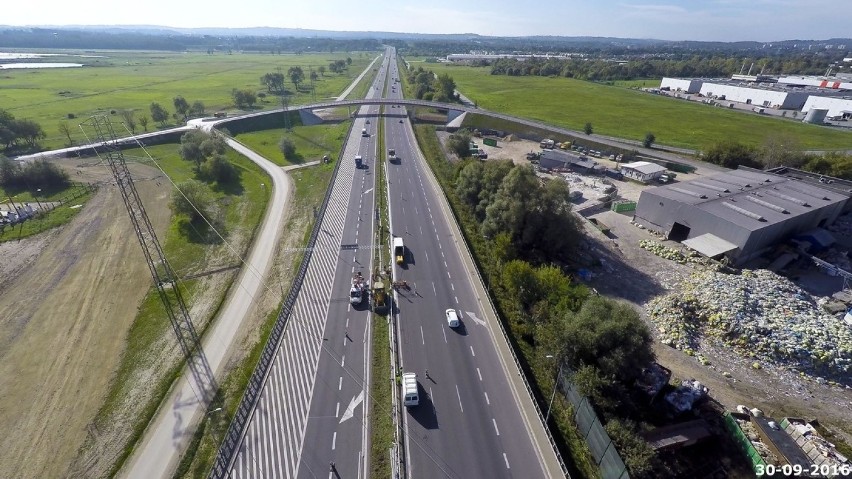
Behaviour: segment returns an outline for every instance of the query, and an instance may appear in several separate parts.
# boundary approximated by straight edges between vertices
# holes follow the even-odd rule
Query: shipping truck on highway
[[[393,240],[393,251],[395,260],[398,265],[403,265],[405,258],[405,249],[402,237],[395,237]]]
[[[356,155],[354,159],[356,169],[358,169],[362,168],[363,164],[363,161],[361,155]]]
[[[361,273],[358,272],[353,275],[352,280],[350,292],[350,303],[353,305],[357,305],[362,303],[367,289],[367,284],[364,279]]]
[[[366,128],[363,128],[362,131],[362,137],[369,137],[369,134]]]
[[[402,376],[402,382],[403,402],[404,406],[409,407],[417,406],[419,403],[419,396],[417,380],[415,373],[404,373]]]
[[[389,161],[393,163],[398,162],[399,158],[397,157],[395,153],[395,149],[389,147],[388,152],[388,157]]]

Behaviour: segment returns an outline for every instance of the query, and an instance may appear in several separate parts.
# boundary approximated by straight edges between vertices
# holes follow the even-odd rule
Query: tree
[[[58,128],[60,133],[67,137],[68,141],[67,145],[72,146],[74,142],[71,136],[71,131],[69,126],[67,122],[64,121],[59,124]]]
[[[251,108],[255,103],[257,99],[256,94],[249,90],[242,90],[232,89],[232,98],[234,99],[235,105],[239,108]]]
[[[159,103],[154,102],[150,105],[151,119],[154,121],[160,123],[161,126],[165,126],[166,122],[169,118],[169,114],[167,110],[162,107]]]
[[[0,142],[7,149],[17,141],[17,136],[14,130],[14,126],[15,120],[14,115],[3,109],[0,109]]]
[[[35,147],[38,140],[46,137],[46,134],[42,128],[41,125],[34,121],[29,119],[22,119],[20,120],[15,120],[13,126],[13,130],[18,138],[22,139],[31,147]]]
[[[597,367],[602,377],[611,378],[622,385],[631,385],[641,373],[642,369],[654,360],[653,341],[650,331],[636,311],[626,304],[598,296],[592,296],[587,298],[578,312],[568,311],[550,321],[546,326],[549,331],[541,338],[547,350],[556,352],[558,358],[564,358],[567,366],[577,369],[582,365],[591,365]]]
[[[647,148],[651,148],[656,139],[654,134],[650,132],[647,132],[645,136],[643,142],[643,147]]]
[[[296,159],[296,147],[294,142],[290,139],[286,137],[282,137],[279,143],[279,149],[283,154],[285,158],[292,161]]]
[[[346,59],[346,63],[347,65],[351,65],[352,61],[351,57],[347,57]]]
[[[444,101],[447,99],[453,98],[456,86],[456,85],[452,77],[445,73],[438,75],[437,79],[439,90],[443,95]]]
[[[311,81],[316,81],[318,80],[319,76],[316,71],[311,71],[310,73],[310,77]]]
[[[304,72],[301,67],[297,66],[293,66],[288,69],[288,76],[295,87],[298,91],[299,84],[304,80],[305,76]]]
[[[17,185],[17,181],[20,175],[21,167],[19,163],[7,157],[0,155],[0,185],[5,186],[12,186]]]
[[[143,128],[146,133],[148,131],[148,127],[149,119],[146,115],[141,115],[138,120],[139,123]]]
[[[174,97],[173,102],[174,107],[177,114],[182,116],[185,123],[187,121],[190,109],[190,105],[186,99],[179,95],[179,96]]]
[[[135,115],[133,110],[122,110],[121,114],[123,119],[126,126],[131,132],[131,133],[135,134],[137,125],[136,122]]]
[[[590,135],[593,133],[593,127],[591,123],[589,122],[587,122],[584,126],[584,130],[583,130],[585,134]]]
[[[607,433],[615,444],[618,452],[633,477],[641,478],[652,477],[653,461],[656,456],[655,452],[649,445],[638,433],[638,428],[635,422],[627,419],[623,420],[615,418],[608,421],[605,427]]]
[[[205,107],[202,101],[194,101],[190,108],[190,115],[195,117],[199,117],[203,116],[205,112]]]
[[[761,145],[757,150],[757,160],[763,164],[764,168],[771,168],[779,166],[788,166],[798,168],[804,165],[807,161],[807,159],[801,150],[801,145],[794,137],[786,136],[775,133],[767,136]]]
[[[461,158],[470,156],[470,144],[471,136],[469,131],[462,129],[451,135],[447,143],[449,149]]]
[[[187,180],[176,185],[177,189],[172,193],[172,197],[170,203],[170,208],[175,215],[180,215],[186,217],[191,223],[195,223],[205,218],[211,218],[215,212],[215,202],[212,190],[205,184],[197,180]]]
[[[273,73],[266,73],[261,79],[261,83],[267,87],[267,91],[271,93],[280,93],[284,91],[284,80],[285,78],[283,74],[279,72],[275,72]]]
[[[215,153],[206,161],[202,167],[202,175],[207,179],[215,181],[221,185],[231,183],[239,178],[239,172],[226,158],[222,153]]]
[[[318,69],[320,75],[323,76],[324,76],[326,71],[326,67],[324,66],[319,66]]]
[[[197,173],[201,171],[201,164],[206,160],[206,156],[202,148],[202,144],[209,139],[210,135],[203,131],[198,129],[194,129],[181,136],[181,143],[179,149],[180,156],[185,160],[194,162]]]

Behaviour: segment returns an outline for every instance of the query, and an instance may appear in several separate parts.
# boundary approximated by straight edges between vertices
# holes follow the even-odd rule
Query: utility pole
[[[167,260],[143,205],[120,148],[115,133],[107,115],[92,116],[87,122],[91,124],[95,132],[95,144],[102,148],[108,165],[120,190],[134,230],[141,246],[155,286],[169,319],[194,381],[193,387],[198,401],[207,404],[214,396],[217,386],[213,372],[202,350],[202,346],[183,298],[178,278]]]

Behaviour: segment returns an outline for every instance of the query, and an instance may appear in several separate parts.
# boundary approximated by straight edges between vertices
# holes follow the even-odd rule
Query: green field
[[[311,126],[301,126],[287,131],[283,128],[270,129],[254,132],[244,133],[236,135],[236,139],[271,161],[282,166],[319,160],[327,154],[334,160],[341,147],[349,128],[350,122],[346,121],[335,124],[326,124]],[[285,136],[293,141],[296,146],[296,152],[299,157],[298,161],[292,162],[284,157],[278,146],[280,140]]]
[[[40,123],[48,137],[39,143],[45,149],[64,147],[68,140],[59,130],[59,124],[66,120],[72,129],[72,138],[78,143],[86,140],[77,125],[91,115],[132,110],[150,117],[149,105],[156,101],[170,112],[174,113],[173,98],[180,95],[191,103],[198,100],[204,103],[207,113],[222,110],[235,111],[230,94],[232,89],[249,89],[258,93],[267,91],[259,82],[262,75],[280,70],[285,74],[290,66],[300,66],[305,72],[306,78],[297,93],[288,79],[285,86],[296,94],[290,97],[290,104],[312,103],[314,95],[310,93],[309,67],[315,71],[335,60],[352,58],[352,65],[342,74],[327,72],[314,83],[316,100],[320,101],[335,97],[375,58],[377,52],[360,52],[307,55],[220,54],[153,52],[87,52],[105,57],[81,59],[87,65],[79,68],[22,70],[4,70],[0,75],[0,106],[19,119],[28,118]],[[258,99],[255,109],[268,109],[280,107],[277,97],[269,95],[264,99]],[[152,122],[148,126],[149,131],[160,127]],[[76,118],[68,120],[68,114],[73,114]],[[178,122],[171,120],[172,127]]]
[[[447,73],[453,77],[459,90],[477,104],[481,108],[540,121],[569,129],[582,130],[586,122],[591,122],[595,133],[641,141],[648,132],[654,133],[658,144],[702,150],[720,141],[731,140],[750,145],[761,145],[769,136],[793,138],[805,149],[822,150],[852,149],[852,131],[841,131],[794,121],[755,115],[641,92],[616,86],[610,86],[566,78],[491,76],[489,67],[471,67],[440,64],[422,65],[438,74]]]

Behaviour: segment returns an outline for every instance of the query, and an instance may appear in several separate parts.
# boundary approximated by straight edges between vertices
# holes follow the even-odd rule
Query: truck
[[[389,148],[387,152],[388,158],[390,162],[398,162],[399,160],[395,153],[395,149],[391,148]]]
[[[368,137],[370,136],[366,128],[363,128],[361,133],[362,137]]]
[[[361,272],[357,272],[353,274],[350,292],[350,303],[353,305],[358,305],[362,303],[367,289],[367,284]]]
[[[417,379],[415,373],[402,373],[402,384],[403,402],[404,406],[409,407],[417,406],[419,403],[419,395]]]
[[[354,159],[355,163],[356,169],[358,169],[362,168],[363,164],[363,161],[361,155],[356,155]]]
[[[395,260],[398,265],[402,265],[405,260],[405,249],[402,237],[395,237],[393,240],[393,252]]]

